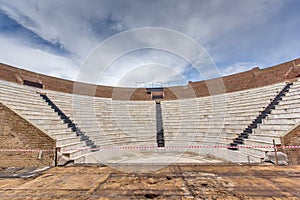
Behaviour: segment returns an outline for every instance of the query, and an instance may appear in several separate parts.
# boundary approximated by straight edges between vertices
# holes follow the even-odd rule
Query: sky
[[[112,37],[125,31],[146,27],[156,27],[174,30],[191,38],[201,45],[216,67],[219,77],[249,70],[255,67],[265,68],[300,57],[300,11],[300,1],[294,0],[186,0],[77,0],[13,0],[0,0],[0,62],[40,73],[72,80],[76,80],[85,61],[97,46]],[[116,86],[133,87],[151,84],[162,84],[166,86],[179,85],[184,85],[189,81],[197,81],[207,78],[196,73],[191,63],[179,56],[160,49],[140,49],[121,56],[110,64],[101,79],[97,80],[97,84]],[[114,47],[115,48],[133,41],[124,41]]]

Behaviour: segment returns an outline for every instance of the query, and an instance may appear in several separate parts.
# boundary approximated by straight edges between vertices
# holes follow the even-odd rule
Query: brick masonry
[[[297,127],[285,135],[282,139],[282,145],[287,146],[299,146],[300,144],[300,126],[297,126]],[[279,150],[282,151],[288,155],[289,161],[290,163],[288,164],[296,165],[300,164],[300,148],[294,148],[292,149],[283,149]]]
[[[2,104],[0,102],[0,149],[44,149],[53,150],[55,147],[55,141],[51,138],[24,119]],[[53,151],[47,152],[46,151],[42,152],[41,160],[39,157],[39,152],[30,152],[12,151],[8,152],[0,151],[0,167],[6,167],[15,166],[13,167],[46,166],[53,165],[54,157]]]
[[[264,86],[292,79],[300,76],[300,58],[294,60],[271,67],[263,69],[255,68],[251,70],[236,74],[210,80],[195,82],[191,82],[186,86],[169,87],[165,89],[164,95],[164,99],[168,100],[186,98],[200,97],[227,92],[231,92]],[[89,95],[120,100],[151,100],[151,95],[147,94],[145,88],[122,88],[99,85],[95,85],[79,83],[63,79],[52,77],[46,75],[40,74],[3,64],[0,64],[0,79],[22,84],[22,80],[27,80],[42,83],[45,89],[69,93],[73,93]]]

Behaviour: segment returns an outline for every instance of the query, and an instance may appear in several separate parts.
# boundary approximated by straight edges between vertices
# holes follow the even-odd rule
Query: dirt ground
[[[300,199],[300,166],[250,166],[228,165],[194,165],[171,165],[160,169],[156,171],[150,171],[143,173],[129,173],[124,170],[117,170],[111,167],[90,165],[82,166],[56,167],[37,173],[30,173],[30,169],[4,169],[0,170],[0,199],[65,199],[139,199]],[[141,166],[128,166],[134,168]]]

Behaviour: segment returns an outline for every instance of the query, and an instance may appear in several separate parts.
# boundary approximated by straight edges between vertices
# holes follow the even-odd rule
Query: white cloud
[[[31,48],[17,41],[13,38],[0,36],[0,42],[1,46],[6,48],[0,48],[0,56],[1,54],[0,62],[6,63],[15,66],[22,66],[22,68],[30,70],[48,75],[70,79],[74,79],[77,74],[77,70],[76,66],[79,64],[70,59],[56,55],[51,54],[40,50]]]
[[[31,1],[11,1],[7,2],[0,7],[12,18],[19,22],[24,27],[34,32],[45,40],[53,42],[59,42],[63,44],[65,48],[69,49],[71,52],[80,57],[85,57],[91,49],[97,45],[99,41],[103,40],[99,34],[99,38],[93,33],[94,24],[90,24],[90,19],[95,18],[98,20],[103,20],[107,13],[102,11],[96,12],[99,7],[82,1],[41,1],[29,0]],[[33,23],[28,23],[29,19]]]
[[[83,56],[100,41],[104,39],[103,35],[95,33],[95,30],[108,27],[101,27],[102,20],[112,19],[118,22],[111,25],[111,28],[119,31],[125,28],[132,28],[150,26],[166,27],[186,33],[202,43],[206,43],[214,39],[220,34],[246,24],[250,26],[264,21],[270,17],[269,14],[279,9],[282,4],[281,0],[259,0],[250,1],[228,0],[224,1],[216,0],[206,2],[198,1],[116,1],[91,1],[87,2],[79,1],[40,1],[31,0],[27,1],[10,1],[1,6],[10,16],[18,21],[25,27],[35,32],[47,40],[52,41],[59,40],[69,49]],[[31,20],[35,24],[33,25],[23,18]],[[101,30],[104,32],[109,30]]]
[[[166,85],[170,86],[170,83],[183,84],[187,82],[181,73],[176,72],[172,67],[164,65],[158,64],[153,64],[149,63],[141,66],[139,66],[130,71],[126,72],[121,78],[115,85],[120,86],[127,86],[136,87],[140,84],[144,84],[146,86],[156,85],[166,86]]]
[[[143,82],[147,83],[154,82],[161,82],[165,83],[171,81],[183,82],[183,78],[182,75],[186,68],[189,63],[184,60],[176,55],[165,51],[159,50],[147,49],[140,51],[135,51],[122,56],[110,65],[105,72],[102,77],[98,84],[108,85],[112,85],[127,86],[135,87],[137,82]]]
[[[0,60],[6,63],[52,75],[71,79],[75,79],[77,70],[80,64],[88,54],[97,44],[115,33],[133,28],[155,26],[173,29],[182,32],[195,39],[205,47],[215,61],[222,64],[220,70],[221,75],[225,75],[243,71],[253,68],[253,60],[265,66],[269,66],[271,60],[281,62],[282,59],[288,59],[298,54],[299,41],[291,42],[293,37],[287,37],[278,44],[282,49],[263,46],[268,34],[274,33],[277,29],[269,29],[270,22],[281,10],[288,1],[274,0],[258,0],[246,1],[234,0],[188,1],[137,1],[133,0],[121,1],[84,1],[76,0],[70,1],[48,0],[30,0],[26,1],[7,1],[0,4],[0,9],[24,26],[46,40],[54,43],[58,42],[73,55],[69,57],[63,57],[26,46],[18,40],[14,40],[1,37],[1,46],[6,48],[5,52],[1,47]],[[103,84],[114,85],[127,74],[138,67],[150,63],[156,63],[168,66],[176,71],[184,73],[186,69],[183,65],[177,64],[177,59],[163,58],[167,55],[162,54],[150,55],[137,57],[130,56],[119,64],[111,67],[104,80]],[[138,80],[147,79],[147,73],[140,73],[139,77],[135,76]],[[300,20],[294,19],[291,26],[287,28],[291,31]],[[163,43],[160,39],[150,37],[145,39]],[[261,43],[262,47],[255,49],[255,42]],[[173,76],[164,76],[166,81],[170,80]],[[262,51],[269,56],[261,55]],[[172,43],[176,47],[176,40]],[[122,81],[123,86],[127,84]],[[137,60],[144,60],[138,63]],[[166,70],[161,70],[167,74]],[[23,52],[17,54],[14,52]],[[185,51],[189,51],[188,47]],[[278,38],[278,35],[273,36]]]
[[[227,66],[221,69],[220,70],[221,76],[225,76],[234,74],[250,70],[256,67],[259,67],[259,65],[255,63],[247,63],[243,62],[241,63],[236,63],[233,65]]]

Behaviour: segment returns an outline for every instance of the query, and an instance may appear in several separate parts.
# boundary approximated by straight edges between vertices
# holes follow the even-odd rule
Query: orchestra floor
[[[99,199],[263,199],[300,199],[300,165],[290,166],[256,165],[251,166],[223,163],[220,164],[176,164],[163,166],[145,165],[116,164],[116,166],[92,165],[83,165],[59,167],[53,167],[45,170],[30,172],[30,170],[22,169],[15,170],[11,169],[0,169],[0,199],[92,199],[90,200]],[[140,168],[149,169],[141,173]]]

